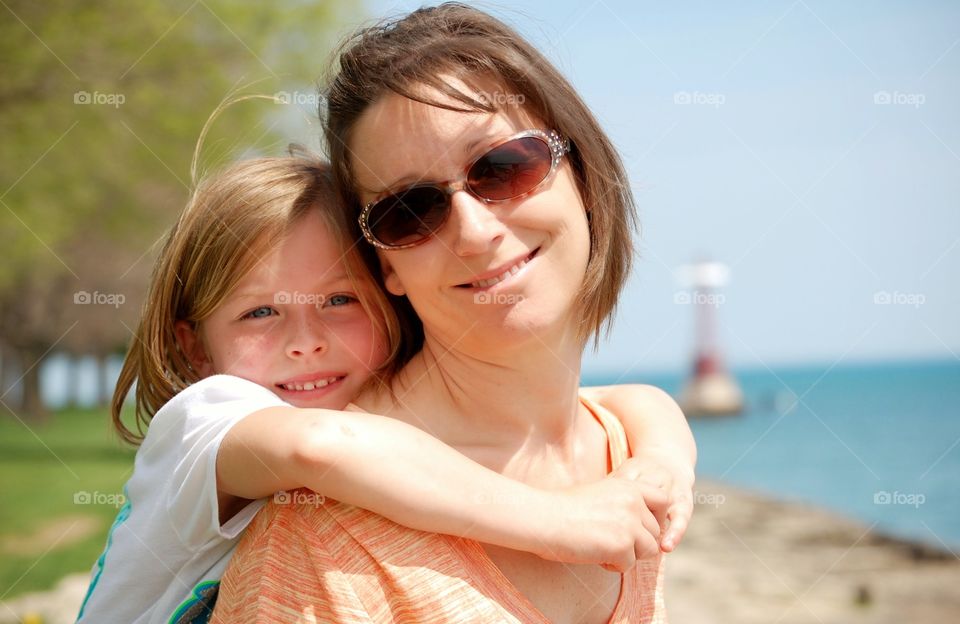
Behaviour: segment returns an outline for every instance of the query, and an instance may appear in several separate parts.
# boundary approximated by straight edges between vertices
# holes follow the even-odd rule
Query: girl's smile
[[[385,342],[361,304],[355,286],[346,274],[340,249],[318,213],[308,213],[290,227],[290,233],[278,246],[266,255],[212,314],[201,322],[197,347],[202,346],[202,374],[225,373],[235,375],[271,388],[286,401],[298,407],[337,407],[347,404],[386,356]]]

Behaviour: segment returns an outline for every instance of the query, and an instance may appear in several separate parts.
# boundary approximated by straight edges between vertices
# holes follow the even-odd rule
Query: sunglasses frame
[[[480,201],[486,204],[503,202],[519,199],[535,193],[556,171],[565,155],[570,152],[570,142],[554,130],[528,129],[491,144],[485,151],[467,164],[458,178],[446,181],[412,185],[395,191],[385,191],[372,201],[366,204],[358,218],[359,223],[365,239],[371,244],[381,249],[390,250],[410,248],[424,243],[435,235],[445,224],[451,211],[450,198],[455,191],[464,190]],[[487,199],[476,194],[467,184],[469,170],[492,151],[512,141],[529,137],[537,138],[545,142],[550,149],[551,159],[550,168],[542,180],[529,190],[516,196],[502,199]],[[408,192],[418,188],[429,188],[440,189],[447,197],[447,206],[442,220],[432,232],[417,241],[401,245],[389,245],[377,239],[369,225],[369,219],[372,209],[380,202],[392,196]]]

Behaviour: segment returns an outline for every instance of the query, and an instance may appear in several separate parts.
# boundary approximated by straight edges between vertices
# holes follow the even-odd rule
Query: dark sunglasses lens
[[[505,143],[495,148],[477,160],[468,172],[468,185],[479,196],[489,200],[504,200],[513,198],[531,191],[544,180],[550,171],[552,160],[551,150],[545,141],[536,137],[523,137]]]
[[[368,216],[368,227],[377,240],[388,246],[401,246],[415,243],[430,236],[444,224],[448,213],[447,197],[443,190],[436,187],[415,187],[380,200],[372,207]]]

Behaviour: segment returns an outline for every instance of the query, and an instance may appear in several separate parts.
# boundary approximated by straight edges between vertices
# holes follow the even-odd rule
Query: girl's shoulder
[[[166,411],[182,411],[194,405],[207,403],[212,404],[249,400],[264,400],[282,402],[277,395],[268,389],[256,383],[243,378],[231,375],[219,374],[209,376],[191,384],[176,394],[158,410],[157,416]]]
[[[208,394],[215,396],[224,396],[269,395],[276,396],[272,391],[252,381],[237,376],[225,374],[215,374],[196,381],[185,388],[175,395],[173,399]]]
[[[262,408],[287,405],[282,399],[268,389],[253,382],[239,377],[228,375],[213,375],[198,381],[183,389],[163,405],[152,418],[144,441],[145,445],[161,436],[165,438],[169,435],[167,430],[211,426],[226,422],[232,423],[246,415]]]

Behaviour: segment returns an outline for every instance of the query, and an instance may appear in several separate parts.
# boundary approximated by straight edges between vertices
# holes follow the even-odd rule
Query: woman
[[[667,466],[692,465],[696,452],[680,411],[664,393],[642,385],[579,391],[580,361],[585,344],[609,319],[630,267],[633,201],[620,160],[592,115],[564,78],[518,34],[486,14],[461,5],[445,4],[360,33],[345,49],[328,95],[327,136],[346,206],[353,207],[368,243],[367,260],[391,295],[407,330],[382,386],[355,401],[360,408],[416,424],[481,464],[515,479],[545,488],[564,488],[601,480],[630,453],[617,415],[632,429],[656,427],[669,430],[677,445],[658,455]],[[663,622],[661,557],[657,548],[637,553],[640,561],[624,575],[600,567],[557,564],[526,553],[405,529],[361,510],[330,502],[318,507],[268,507],[251,527],[224,579],[214,621],[268,621],[312,615],[323,621],[564,622]],[[670,512],[684,526],[689,513],[689,500],[682,500]]]

